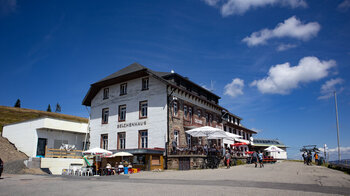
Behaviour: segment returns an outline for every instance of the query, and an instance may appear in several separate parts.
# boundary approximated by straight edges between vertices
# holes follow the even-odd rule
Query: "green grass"
[[[62,114],[58,113],[36,110],[21,108],[17,108],[4,106],[0,106],[0,133],[2,133],[3,126],[14,123],[38,118],[43,117],[50,117],[67,120],[79,122],[83,122],[87,123],[88,119],[80,117]]]

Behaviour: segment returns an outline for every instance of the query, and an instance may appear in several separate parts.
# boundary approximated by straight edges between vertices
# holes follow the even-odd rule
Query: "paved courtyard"
[[[256,168],[252,165],[245,165],[224,169],[180,171],[150,172],[143,172],[136,174],[115,176],[93,177],[82,177],[38,175],[13,175],[5,174],[0,181],[0,195],[129,195],[234,195],[322,195],[350,195],[350,175],[334,170],[319,166],[307,166],[299,162],[288,162],[265,165],[265,168]]]

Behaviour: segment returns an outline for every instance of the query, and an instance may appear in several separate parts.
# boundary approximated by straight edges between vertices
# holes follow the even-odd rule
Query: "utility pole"
[[[338,115],[337,100],[336,95],[336,91],[334,91],[335,106],[336,112],[336,119],[337,131],[337,135],[338,151],[338,160],[340,163],[341,159],[340,149],[339,134],[339,126]]]

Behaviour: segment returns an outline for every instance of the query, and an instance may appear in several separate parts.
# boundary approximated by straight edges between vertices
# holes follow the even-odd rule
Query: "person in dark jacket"
[[[4,164],[1,158],[0,159],[0,179],[3,171],[3,164]]]

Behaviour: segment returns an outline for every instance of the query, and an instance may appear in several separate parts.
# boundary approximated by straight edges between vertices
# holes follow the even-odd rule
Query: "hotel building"
[[[254,132],[242,127],[238,124],[227,122],[223,122],[223,114],[228,110],[218,105],[220,97],[191,81],[187,78],[173,72],[159,72],[151,70],[137,63],[134,63],[122,69],[91,85],[90,88],[83,101],[83,105],[90,106],[91,110],[90,119],[90,148],[99,147],[115,152],[120,151],[126,151],[134,154],[133,161],[133,166],[148,170],[168,168],[189,169],[195,167],[194,162],[198,162],[202,155],[184,155],[174,154],[173,149],[175,144],[177,150],[188,149],[197,144],[202,144],[207,141],[203,138],[193,138],[186,134],[185,131],[196,127],[207,126],[217,127],[223,130],[223,123],[232,126],[236,129],[250,134]]]

